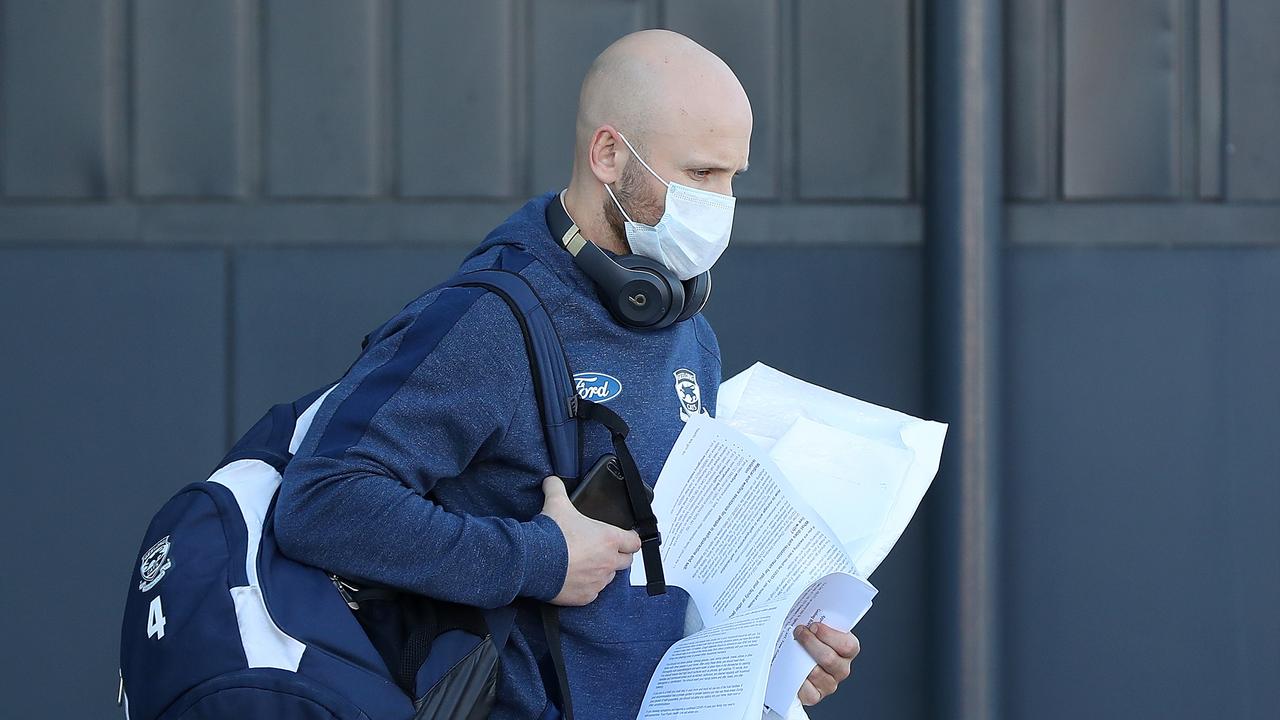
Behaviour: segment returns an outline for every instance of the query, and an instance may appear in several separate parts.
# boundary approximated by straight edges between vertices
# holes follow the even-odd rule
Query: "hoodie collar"
[[[548,202],[560,202],[559,191],[552,191],[534,197],[488,234],[484,241],[468,255],[468,259],[483,254],[495,246],[508,246],[520,248],[531,254],[568,286],[583,291],[594,297],[596,291],[593,281],[577,266],[569,252],[554,239],[545,218]]]

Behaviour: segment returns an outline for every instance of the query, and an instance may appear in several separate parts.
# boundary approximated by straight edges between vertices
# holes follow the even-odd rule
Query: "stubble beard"
[[[639,167],[639,162],[628,162],[614,190],[617,201],[627,210],[633,221],[654,226],[662,218],[664,197],[659,198],[648,185],[645,176],[648,172]],[[603,202],[603,214],[610,232],[619,245],[631,251],[626,237],[625,226],[626,218],[606,192]]]

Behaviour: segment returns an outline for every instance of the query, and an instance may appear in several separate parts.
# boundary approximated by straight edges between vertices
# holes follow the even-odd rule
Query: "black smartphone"
[[[583,477],[570,496],[571,501],[583,515],[627,530],[634,529],[636,523],[621,467],[615,455],[608,453],[599,459]],[[653,494],[652,489],[642,483],[648,499],[652,501]]]

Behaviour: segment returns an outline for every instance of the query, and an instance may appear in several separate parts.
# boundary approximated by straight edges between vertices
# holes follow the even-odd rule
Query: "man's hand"
[[[809,626],[799,625],[795,628],[794,637],[818,664],[810,673],[797,693],[803,705],[813,705],[835,692],[837,684],[849,676],[852,661],[860,651],[860,643],[852,633],[838,631],[822,623],[814,623],[812,631]]]
[[[620,570],[630,567],[633,554],[641,548],[639,536],[633,531],[620,529],[584,516],[571,504],[562,480],[554,475],[544,479],[543,487],[545,499],[541,513],[555,521],[564,535],[568,549],[568,568],[562,589],[550,603],[563,606],[581,606],[591,603]]]

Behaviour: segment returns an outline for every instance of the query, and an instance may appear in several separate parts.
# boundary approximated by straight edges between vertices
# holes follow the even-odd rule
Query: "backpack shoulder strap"
[[[540,411],[553,472],[571,486],[579,474],[579,436],[576,417],[578,399],[560,338],[537,294],[522,276],[506,270],[486,269],[460,274],[445,282],[444,287],[482,287],[495,293],[506,302],[521,327],[533,376],[533,387]]]
[[[486,288],[502,297],[512,311],[521,327],[533,376],[534,391],[541,411],[544,431],[554,473],[571,486],[579,474],[578,396],[574,387],[562,343],[547,313],[535,291],[522,276],[508,270],[488,269],[461,274],[446,282],[445,286],[477,286]],[[574,713],[559,631],[558,607],[543,602],[540,613],[557,682],[562,714],[568,720],[573,720]]]

